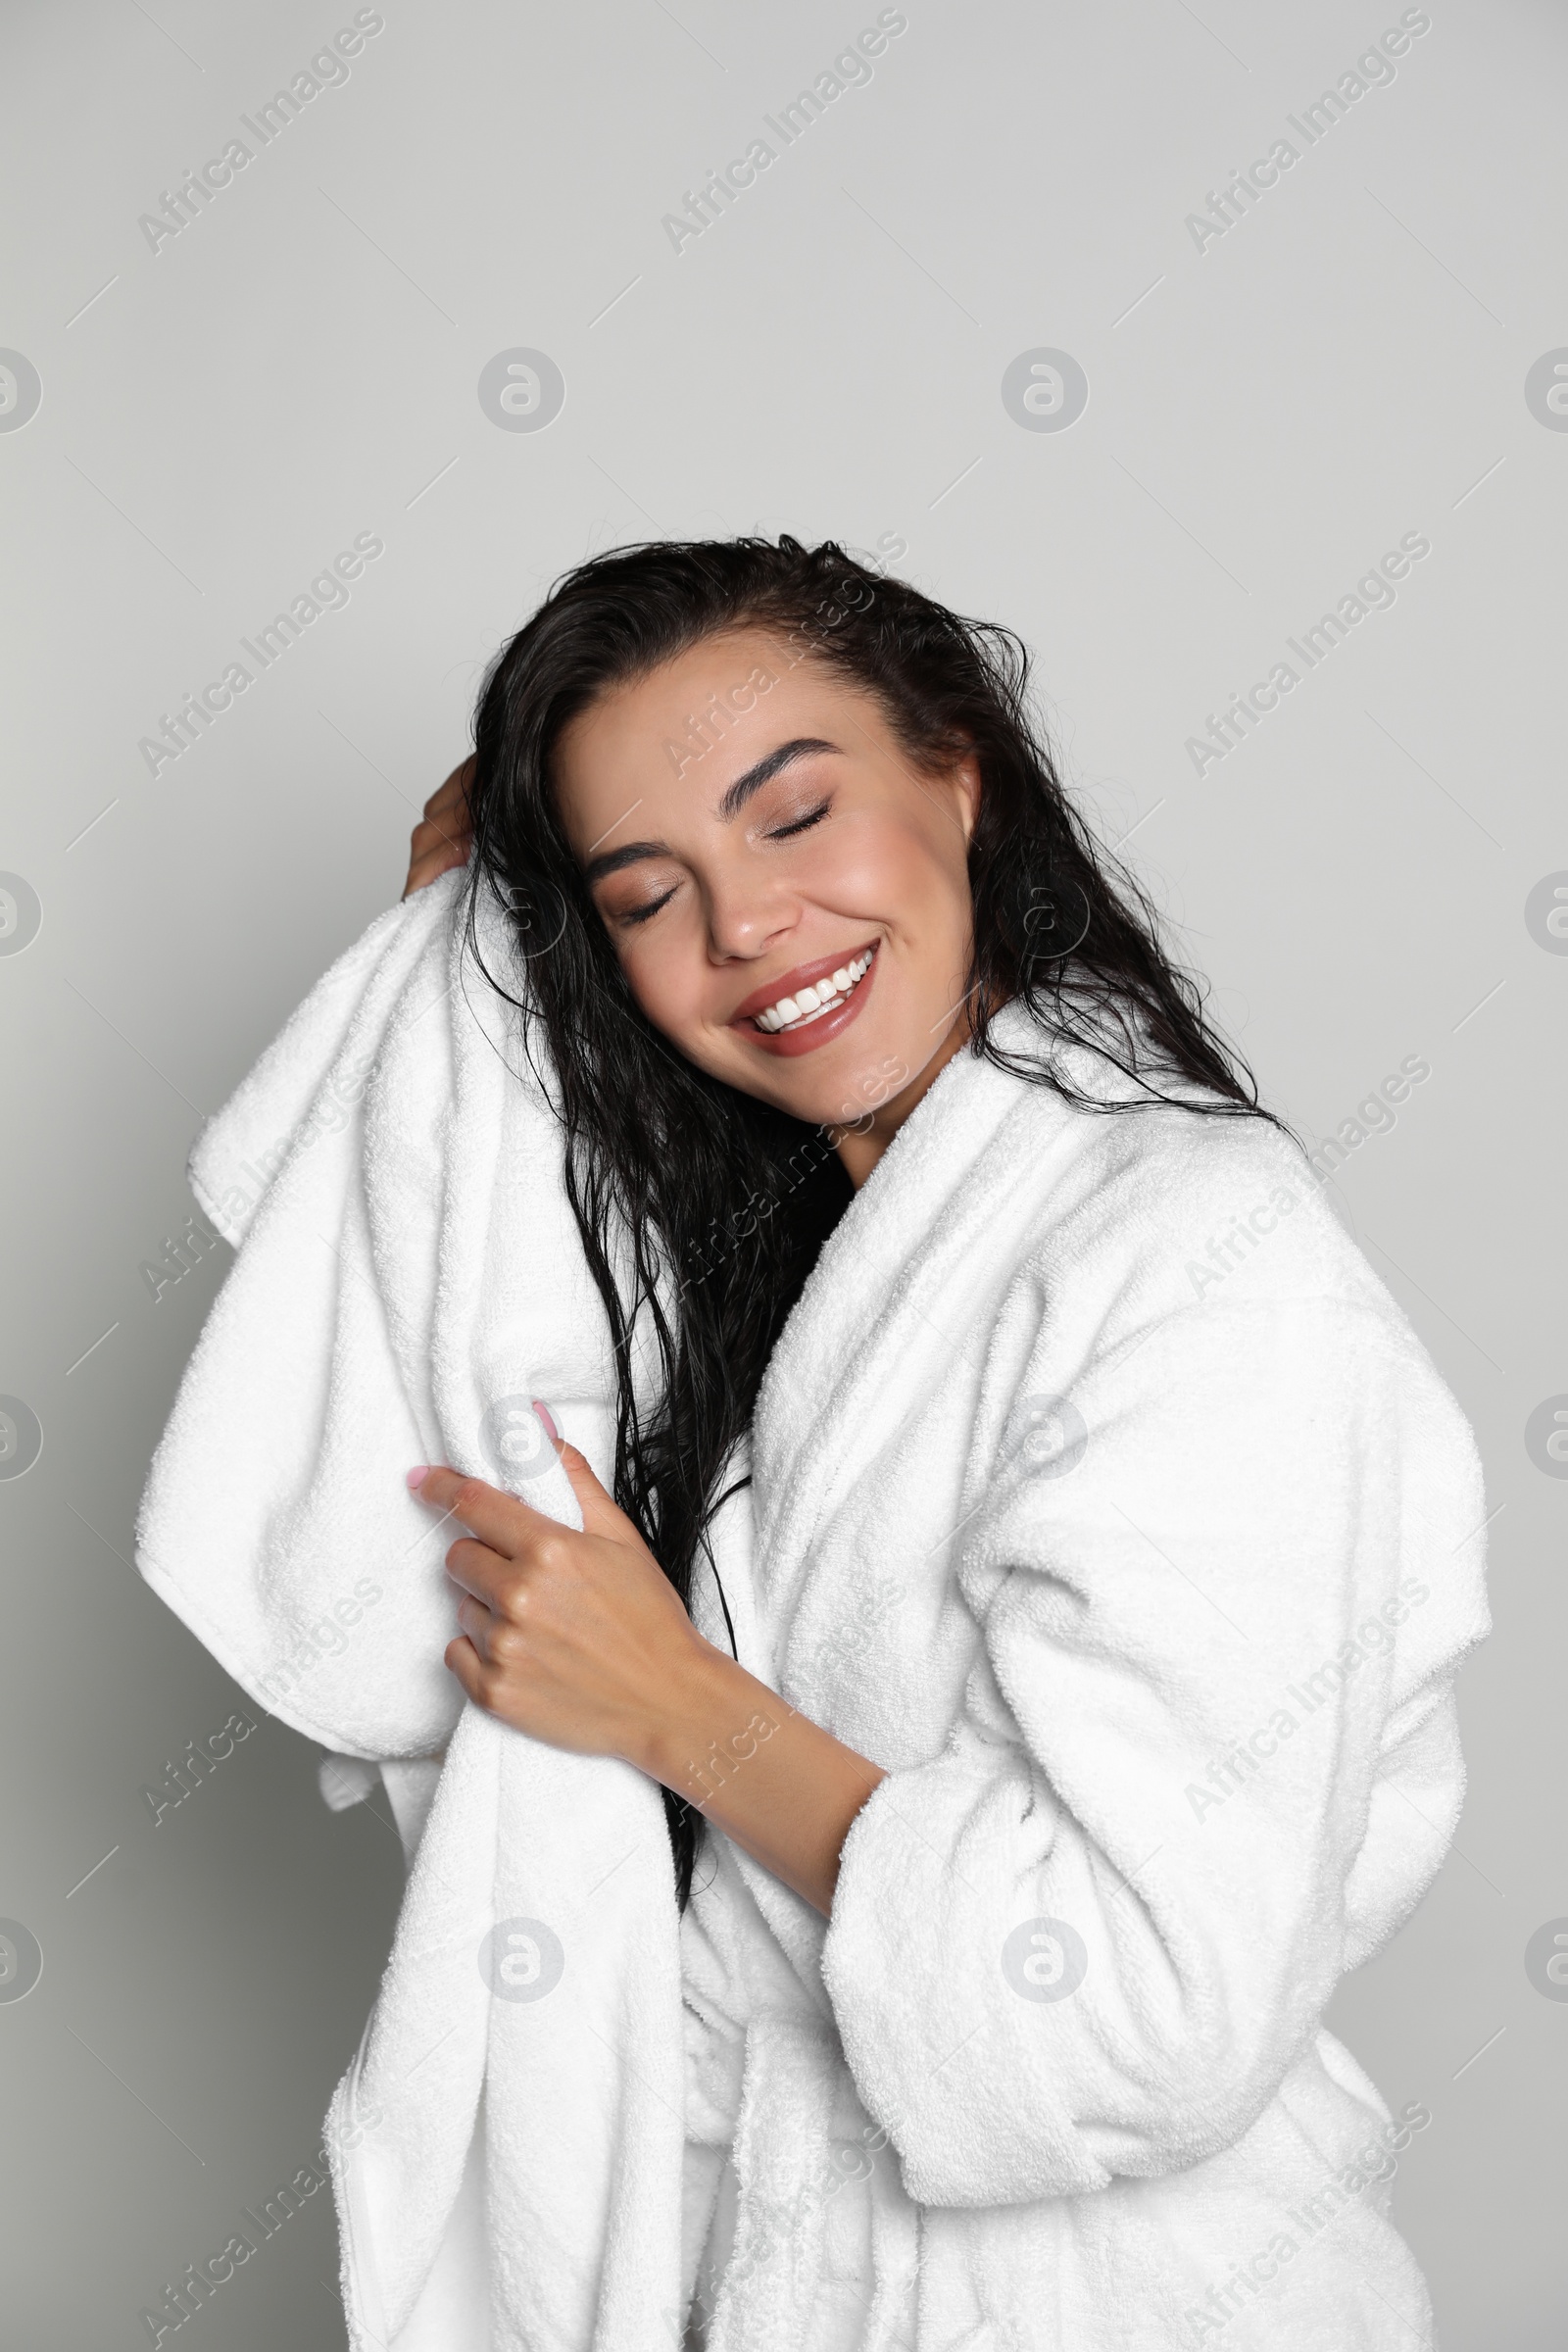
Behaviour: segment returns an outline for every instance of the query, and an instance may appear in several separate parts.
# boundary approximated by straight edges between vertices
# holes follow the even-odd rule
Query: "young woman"
[[[1395,2155],[1431,2117],[1417,2100],[1397,2120],[1319,2017],[1339,1979],[1391,1936],[1436,1874],[1463,1792],[1450,1684],[1484,1620],[1474,1444],[1429,1360],[1160,947],[1147,903],[1092,844],[1029,718],[1022,648],[843,553],[783,540],[640,547],[594,560],[564,580],[499,659],[481,698],[474,755],[432,800],[415,836],[411,890],[458,863],[509,909],[513,995],[559,1110],[571,1204],[621,1364],[612,1494],[568,1446],[580,1535],[444,1466],[416,1466],[410,1484],[468,1529],[448,1557],[463,1601],[447,1663],[476,1704],[549,1743],[625,1759],[664,1788],[690,2009],[686,2268],[689,2340],[844,2347],[1398,2346],[1431,2342],[1425,2287],[1388,2214]],[[774,1633],[771,1680],[696,1632],[690,1612],[714,1513],[749,1467],[759,1606]],[[797,2178],[772,2040],[783,2032],[811,2042],[831,2108],[830,2161]],[[789,2322],[748,2280],[789,2278]],[[653,1346],[654,1384],[631,1376],[636,1334]]]

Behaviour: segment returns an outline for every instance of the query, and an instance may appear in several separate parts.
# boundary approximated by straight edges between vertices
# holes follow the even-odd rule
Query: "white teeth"
[[[754,1016],[758,1026],[765,1032],[772,1033],[808,1022],[829,1009],[858,984],[869,967],[873,951],[866,952],[811,985],[799,989],[794,996],[781,998],[776,1004]]]

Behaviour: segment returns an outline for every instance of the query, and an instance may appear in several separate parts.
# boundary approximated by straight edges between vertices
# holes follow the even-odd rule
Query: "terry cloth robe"
[[[1452,1678],[1486,1630],[1482,1477],[1469,1428],[1402,1314],[1322,1201],[1301,1158],[1265,1123],[1159,1107],[1094,1113],[963,1054],[941,1072],[832,1233],[776,1347],[753,1422],[749,1509],[726,1505],[716,1546],[742,1663],[888,1772],[850,1829],[829,1922],[715,1833],[706,1838],[693,1903],[678,1928],[650,1849],[662,1832],[618,1765],[553,1755],[500,1728],[482,1839],[465,1838],[460,1745],[483,1720],[465,1705],[415,1856],[408,1902],[359,2070],[376,2088],[355,2119],[353,2068],[333,2108],[352,2343],[402,2352],[676,2344],[671,2322],[694,2290],[709,2352],[1138,2352],[1208,2344],[1312,2352],[1432,2344],[1424,2283],[1390,2220],[1390,2179],[1426,2107],[1391,2109],[1319,2019],[1336,1984],[1404,1921],[1442,1862],[1463,1796]],[[355,1676],[308,1663],[312,1702],[277,1711],[350,1756],[416,1756],[457,1713],[403,1700],[440,1680],[439,1545],[369,1551],[350,1510],[329,1549],[285,1530],[294,1573],[327,1592],[371,1555],[395,1609],[368,1611]],[[483,1196],[504,1165],[458,1089],[419,1114],[439,1139],[425,1167],[480,1225],[542,1333],[588,1424],[604,1407],[580,1323],[551,1311],[551,1284],[578,1285],[538,1123],[514,1200]],[[255,1695],[266,1633],[307,1604],[187,1535],[197,1460],[172,1449],[149,1520],[146,1571]],[[328,1060],[398,1025],[375,975],[439,942],[448,896],[384,917],[295,1021]],[[518,2004],[473,1966],[478,1927],[506,1904],[571,1927],[549,1996]],[[376,1195],[397,1089],[381,1067],[317,1201]],[[267,1229],[302,1241],[291,1146],[208,1329]],[[191,1426],[237,1409],[205,1333],[187,1379]],[[394,1533],[351,1448],[307,1472]],[[343,1344],[324,1393],[329,1423],[382,1374]],[[462,2003],[458,2076],[400,2022],[411,2009],[437,2042],[442,1996]],[[383,1445],[363,1412],[351,1433],[385,1481],[417,1453],[412,1429]],[[448,1284],[432,1317],[446,1362],[482,1305]],[[228,1349],[285,1317],[273,1283],[229,1317]],[[245,1595],[255,1622],[236,1640],[199,1588],[203,1575]],[[631,1891],[601,1919],[589,1880],[621,1846]],[[1062,1067],[1107,1100],[1125,1084],[1100,1057],[1074,1048]],[[512,1219],[550,1236],[549,1265],[503,1244]],[[392,2282],[379,2329],[364,2314],[366,2269]],[[398,1237],[389,1231],[371,1285],[396,1291]],[[998,1042],[1030,1052],[1035,1032],[1009,1007]],[[537,1934],[517,1964],[536,1983],[555,1962]],[[711,1640],[717,1608],[704,1584],[693,1610]],[[706,1767],[745,1772],[744,1737]]]

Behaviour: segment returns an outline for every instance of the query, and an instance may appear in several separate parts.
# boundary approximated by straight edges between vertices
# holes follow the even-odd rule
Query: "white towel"
[[[612,1468],[608,1336],[560,1181],[560,1133],[452,916],[465,877],[452,875],[378,920],[317,988],[194,1149],[191,1180],[204,1209],[240,1250],[196,1348],[146,1486],[136,1550],[142,1573],[244,1687],[286,1722],[349,1758],[416,1757],[450,1743],[371,2022],[328,2119],[355,2352],[397,2346],[435,2264],[481,2111],[496,2352],[548,2344],[629,2352],[676,2344],[683,2030],[671,1860],[659,1789],[626,1764],[565,1753],[513,1732],[466,1701],[442,1656],[459,1626],[444,1554],[457,1534],[406,1489],[409,1466],[442,1460],[510,1488],[575,1527],[576,1499],[526,1400],[540,1396],[607,1482]],[[501,972],[507,948],[490,918],[484,953]]]

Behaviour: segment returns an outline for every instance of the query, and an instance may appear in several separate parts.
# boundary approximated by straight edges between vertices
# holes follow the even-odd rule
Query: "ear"
[[[951,778],[956,811],[963,833],[966,848],[971,840],[978,820],[983,785],[977,754],[971,750],[955,764]]]

